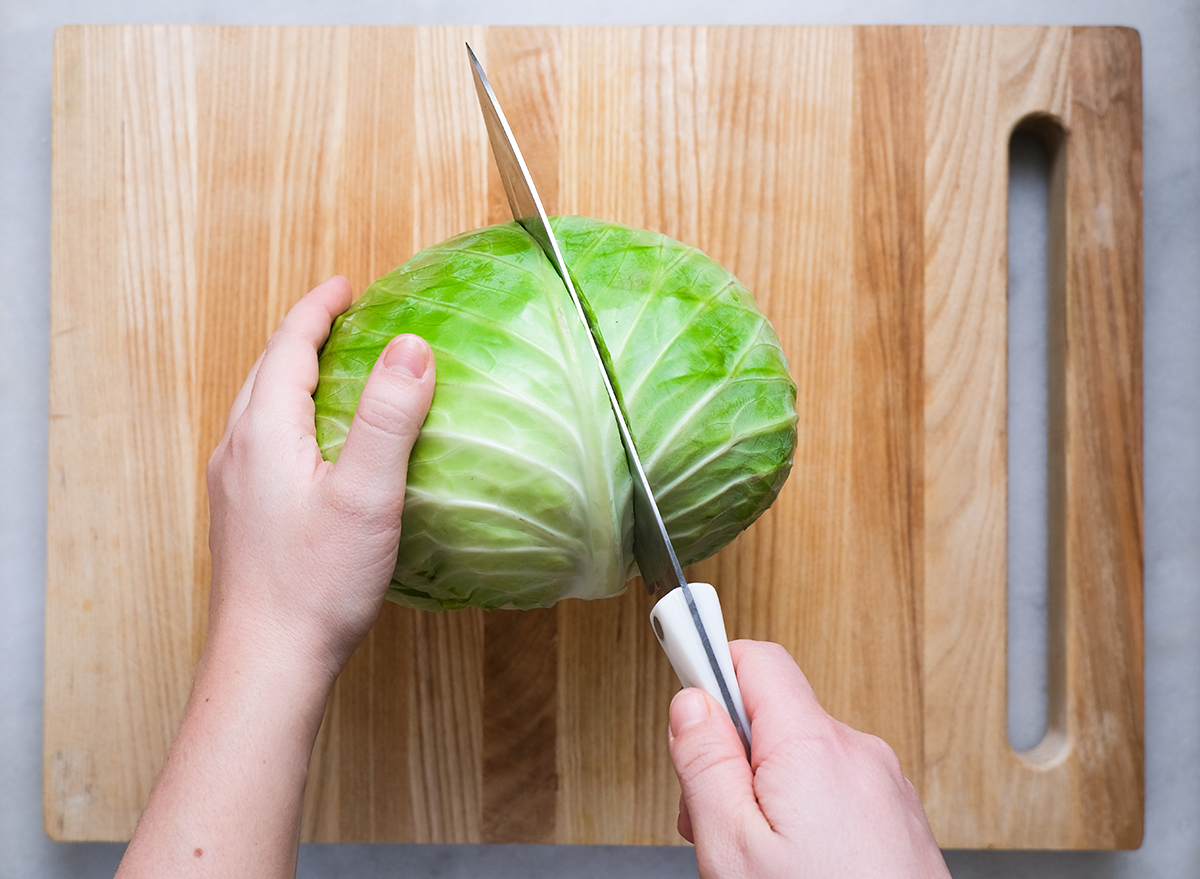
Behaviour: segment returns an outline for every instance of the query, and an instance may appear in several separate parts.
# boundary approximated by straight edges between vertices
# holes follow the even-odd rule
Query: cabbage
[[[398,558],[388,597],[399,604],[428,609],[545,607],[565,597],[598,598],[620,594],[637,569],[632,554],[631,482],[617,427],[582,323],[553,267],[532,238],[514,222],[464,233],[423,251],[372,285],[334,324],[320,355],[320,379],[315,393],[317,441],[326,460],[336,461],[367,375],[388,339],[406,331],[428,340],[436,356],[437,384],[431,409],[411,457]],[[795,388],[776,335],[745,287],[704,253],[656,233],[573,216],[551,220],[569,268],[595,316],[640,455],[682,565],[715,553],[771,506],[789,472],[796,440]]]

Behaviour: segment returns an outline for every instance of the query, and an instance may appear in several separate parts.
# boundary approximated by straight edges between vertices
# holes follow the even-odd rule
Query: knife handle
[[[653,629],[683,687],[696,687],[708,693],[727,709],[749,758],[750,751],[750,727],[732,663],[721,607],[715,589],[708,583],[691,583],[671,590],[651,608],[650,618]]]

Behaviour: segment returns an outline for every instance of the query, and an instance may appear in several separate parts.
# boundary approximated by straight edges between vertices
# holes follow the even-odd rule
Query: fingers
[[[881,740],[843,725],[823,711],[802,672],[784,649],[776,644],[742,641],[730,645],[741,693],[751,723],[752,759],[748,765],[731,722],[716,700],[697,690],[682,690],[671,704],[671,753],[683,790],[678,825],[680,834],[695,843],[700,876],[888,875],[945,876],[945,868],[917,797],[903,777],[894,752]]]
[[[327,337],[333,320],[348,308],[352,299],[352,291],[348,280],[341,276],[333,276],[320,284],[299,300],[288,312],[276,333],[296,334],[314,350],[319,349]]]
[[[680,833],[689,839],[702,838],[709,845],[719,845],[741,838],[753,827],[763,827],[766,823],[755,798],[752,773],[740,740],[729,717],[717,702],[700,689],[682,689],[673,699],[670,711],[670,754],[683,791],[679,824]]]
[[[434,393],[435,373],[432,351],[423,339],[412,335],[402,335],[393,339],[382,352],[366,382],[346,439],[331,477],[330,490],[342,493],[342,500],[363,503],[382,513],[391,507],[397,527],[404,494],[409,456],[427,414]]]
[[[317,286],[293,306],[269,341],[253,376],[250,400],[268,410],[271,417],[311,433],[313,429],[311,396],[317,384],[318,370],[317,353],[328,336],[333,320],[349,306],[352,296],[350,285],[344,277],[335,276]]]
[[[756,768],[768,756],[791,741],[822,735],[831,720],[818,701],[807,679],[786,649],[776,643],[741,640],[730,643],[731,654],[747,714],[751,724],[752,748],[752,763]]]
[[[832,720],[820,706],[806,678],[784,647],[769,642],[733,641],[730,646],[741,693],[751,725],[752,751],[750,764],[728,716],[715,700],[698,690],[684,690],[677,694],[671,705],[671,755],[683,789],[678,827],[685,839],[703,838],[711,845],[714,840],[764,829],[770,825],[755,786],[755,772],[767,759],[786,757],[797,738],[824,736]]]

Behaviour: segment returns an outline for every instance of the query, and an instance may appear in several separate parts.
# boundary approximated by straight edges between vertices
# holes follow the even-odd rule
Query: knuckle
[[[865,765],[887,768],[894,763],[898,768],[898,761],[892,748],[878,736],[855,729],[825,713],[819,718],[815,718],[808,737],[809,744],[824,754],[824,758],[840,763]]]
[[[207,484],[210,494],[219,486],[224,467],[225,457],[226,441],[222,440],[216,447],[207,461],[205,474]]]
[[[301,338],[301,334],[285,319],[276,330],[269,338],[265,349],[269,352],[285,347]]]
[[[325,485],[324,498],[325,503],[334,516],[341,520],[356,522],[368,519],[370,504],[365,499],[361,490],[353,491],[338,481],[330,481]]]
[[[356,412],[356,416],[362,424],[374,431],[390,434],[401,435],[409,431],[412,426],[412,419],[402,401],[394,399],[394,395],[372,393],[361,396]]]
[[[677,737],[674,743],[674,760],[677,773],[682,781],[694,781],[731,764],[735,757],[718,747],[705,736],[695,735],[682,742]],[[736,759],[744,761],[744,756],[737,754]]]
[[[220,490],[238,480],[238,474],[252,467],[261,443],[254,413],[248,409],[230,428],[214,449],[206,465],[206,482],[211,492]]]
[[[850,754],[859,770],[860,781],[882,796],[889,791],[898,790],[903,791],[907,785],[898,756],[893,748],[880,737],[871,734],[850,730],[852,740]]]
[[[230,431],[226,444],[225,458],[229,460],[229,466],[235,467],[253,456],[258,443],[258,419],[254,411],[248,409]]]
[[[900,763],[895,751],[886,741],[875,735],[864,733],[859,733],[860,741],[860,746],[865,754],[874,764],[886,770],[891,774],[900,775]]]
[[[325,505],[337,520],[348,525],[354,533],[369,539],[381,535],[390,535],[399,528],[402,508],[402,497],[395,497],[370,485],[350,484],[342,480],[329,480],[323,484]]]

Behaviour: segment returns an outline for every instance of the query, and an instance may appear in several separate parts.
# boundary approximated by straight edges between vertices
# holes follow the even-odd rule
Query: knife
[[[683,574],[633,440],[602,346],[602,337],[592,314],[578,293],[522,155],[482,66],[468,44],[475,84],[492,149],[514,218],[539,244],[563,282],[578,313],[585,326],[619,430],[633,482],[634,555],[648,592],[667,591],[651,610],[650,619],[654,631],[683,686],[702,688],[726,708],[749,759],[750,749],[750,728],[732,664],[720,603],[714,588],[707,583],[689,583]]]

